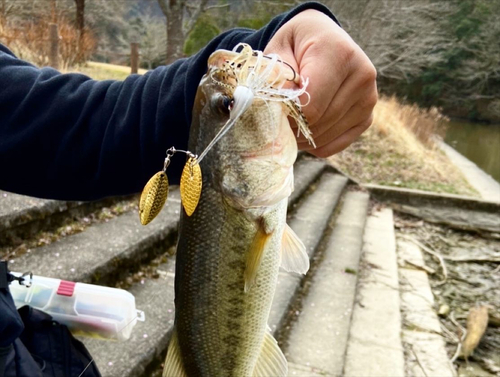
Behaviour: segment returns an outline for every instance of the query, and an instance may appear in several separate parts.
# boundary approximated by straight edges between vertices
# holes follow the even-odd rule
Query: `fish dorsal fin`
[[[176,329],[174,329],[168,348],[167,354],[163,371],[162,377],[187,377],[183,364],[181,357],[178,339]]]
[[[244,289],[245,293],[249,291],[255,282],[257,272],[262,260],[263,255],[265,247],[273,232],[267,233],[265,232],[262,226],[258,226],[256,235],[255,236],[247,255],[246,263],[246,267],[244,275],[245,285]]]
[[[286,359],[273,336],[268,332],[266,332],[260,354],[253,372],[253,377],[263,377],[274,376],[276,377],[287,376],[288,372],[288,367]]]
[[[304,274],[309,270],[309,256],[307,255],[305,246],[288,224],[286,224],[283,234],[282,241],[281,266],[286,271]]]

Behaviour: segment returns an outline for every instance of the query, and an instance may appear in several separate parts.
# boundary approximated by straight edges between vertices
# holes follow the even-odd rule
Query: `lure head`
[[[257,55],[248,47],[244,47],[241,53],[222,50],[217,51],[210,57],[208,71],[201,81],[198,90],[193,111],[193,123],[191,129],[190,150],[199,155],[204,151],[222,130],[226,131],[210,148],[200,163],[204,179],[203,185],[209,185],[221,193],[225,201],[234,207],[241,209],[247,209],[272,206],[290,195],[293,189],[293,164],[297,155],[297,142],[288,122],[292,100],[285,96],[290,91],[280,89],[286,80],[293,78],[294,73],[280,61]],[[264,94],[267,89],[268,99]]]

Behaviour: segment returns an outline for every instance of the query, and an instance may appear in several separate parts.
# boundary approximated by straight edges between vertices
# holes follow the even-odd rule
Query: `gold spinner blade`
[[[164,171],[160,171],[150,178],[143,190],[140,198],[139,207],[139,214],[142,225],[146,225],[154,219],[159,213],[165,204],[168,194],[169,189],[168,184],[168,179],[166,174]]]
[[[182,204],[187,215],[191,216],[194,212],[198,204],[200,198],[202,187],[202,175],[200,166],[195,158],[190,157],[185,165],[181,176],[180,185],[180,191]]]

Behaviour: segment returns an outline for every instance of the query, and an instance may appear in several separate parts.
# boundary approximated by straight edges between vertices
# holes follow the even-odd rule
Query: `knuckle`
[[[308,106],[304,107],[303,112],[310,126],[310,127],[314,127],[316,128],[321,118],[321,116],[324,112],[326,110],[322,109],[319,109],[316,103],[311,101],[311,102]]]
[[[366,96],[366,103],[365,101],[366,108],[373,109],[377,103],[378,99],[378,95],[376,90]]]
[[[339,42],[338,51],[339,54],[341,59],[344,63],[344,64],[349,65],[351,62],[355,57],[356,53],[356,49],[352,42],[348,40],[344,40],[344,41]]]
[[[362,108],[369,109],[373,109],[378,101],[378,94],[376,82],[376,72],[373,68],[373,70],[368,70],[367,72],[363,72],[362,77],[360,84],[361,85],[360,89],[363,90],[364,94],[362,98],[361,103]]]
[[[372,125],[374,117],[372,112],[369,117],[365,120],[359,124],[359,127],[364,131],[370,127]]]
[[[372,63],[368,60],[367,64],[362,65],[362,67],[360,71],[360,82],[361,82],[363,86],[369,87],[370,89],[374,88],[376,92],[376,86],[377,72],[375,68]]]
[[[377,77],[377,71],[375,67],[372,63],[372,62],[368,60],[366,70],[366,77],[367,81],[374,82],[376,81]]]

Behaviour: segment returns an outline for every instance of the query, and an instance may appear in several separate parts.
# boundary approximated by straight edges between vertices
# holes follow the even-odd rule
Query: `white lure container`
[[[78,283],[33,275],[31,286],[22,285],[15,281],[10,284],[9,288],[17,309],[27,304],[52,316],[54,320],[67,326],[74,335],[78,335],[115,340],[128,340],[133,328],[138,320],[144,322],[144,313],[135,307],[135,297],[130,293],[121,289],[82,283]],[[11,272],[17,277],[21,277],[20,273]]]

